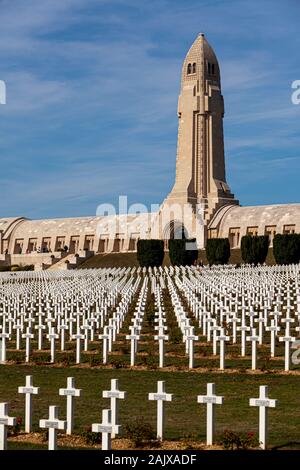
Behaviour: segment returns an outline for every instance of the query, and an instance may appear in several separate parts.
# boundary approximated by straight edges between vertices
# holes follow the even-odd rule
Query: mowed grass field
[[[258,397],[259,385],[269,385],[269,397],[279,399],[277,409],[269,409],[269,439],[271,448],[300,449],[300,398],[299,394],[300,376],[291,374],[280,374],[220,373],[176,371],[163,372],[147,370],[122,370],[99,368],[11,365],[1,365],[0,370],[0,400],[9,402],[9,416],[22,416],[24,421],[24,395],[16,393],[18,386],[25,385],[25,375],[33,375],[34,385],[40,387],[40,394],[34,397],[34,430],[39,432],[38,423],[39,419],[48,417],[48,405],[59,405],[60,409],[59,415],[60,419],[65,419],[66,399],[58,395],[59,388],[65,387],[68,375],[75,377],[76,387],[82,389],[82,396],[75,401],[75,433],[80,433],[84,427],[96,422],[101,422],[101,410],[109,407],[109,400],[102,398],[102,391],[110,388],[110,380],[118,377],[121,390],[127,391],[127,399],[120,402],[120,422],[123,426],[133,421],[134,417],[141,416],[155,428],[156,418],[156,402],[148,401],[148,393],[156,390],[157,380],[166,380],[166,392],[175,394],[173,401],[166,404],[166,439],[173,440],[188,438],[194,441],[205,441],[206,406],[197,403],[197,395],[206,393],[206,383],[215,381],[217,394],[225,396],[224,405],[217,407],[216,431],[219,436],[226,428],[235,431],[258,432],[258,409],[249,406],[249,398]],[[43,446],[10,442],[9,449],[47,448]]]

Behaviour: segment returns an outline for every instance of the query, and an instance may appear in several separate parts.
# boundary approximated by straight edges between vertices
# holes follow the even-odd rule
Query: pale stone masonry
[[[238,249],[243,234],[269,234],[271,241],[276,233],[289,233],[300,232],[300,204],[243,207],[239,206],[226,181],[223,129],[224,102],[221,90],[220,68],[215,54],[202,32],[194,42],[183,63],[180,93],[178,103],[178,135],[175,184],[157,213],[130,215],[73,218],[42,220],[28,220],[22,217],[0,219],[0,264],[34,264],[37,269],[58,265],[61,258],[77,254],[82,257],[89,253],[136,252],[137,240],[141,238],[158,238],[167,240],[176,236],[184,230],[187,237],[196,237],[199,248],[203,248],[207,238],[229,237],[231,246]]]

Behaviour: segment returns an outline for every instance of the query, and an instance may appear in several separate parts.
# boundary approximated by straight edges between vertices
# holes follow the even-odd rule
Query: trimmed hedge
[[[187,248],[186,244],[196,244],[196,239],[169,239],[169,253],[170,261],[173,266],[182,266],[193,265],[198,258],[198,248],[192,249],[185,249]]]
[[[162,265],[164,257],[164,240],[157,240],[153,239],[151,240],[138,240],[137,247],[137,259],[141,267],[153,267],[157,266],[158,267]]]
[[[16,265],[11,265],[7,266],[0,266],[0,272],[10,272],[27,271],[34,271],[34,265],[20,265],[22,266]]]
[[[0,272],[7,272],[11,271],[11,266],[0,266]]]
[[[300,259],[300,234],[275,234],[273,241],[273,253],[277,264],[295,264],[299,263]]]
[[[230,244],[228,238],[216,238],[214,239],[208,239],[206,243],[206,254],[207,260],[210,266],[216,264],[227,264],[229,260],[231,252],[230,251]]]
[[[258,236],[247,235],[242,237],[241,244],[241,256],[244,262],[248,264],[253,264],[255,265],[264,263],[266,259],[268,253],[269,243],[269,239],[268,235]]]

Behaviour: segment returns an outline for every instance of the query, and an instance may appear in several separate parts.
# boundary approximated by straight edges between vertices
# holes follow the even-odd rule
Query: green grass
[[[86,260],[85,262],[81,263],[79,269],[94,268],[121,267],[134,267],[134,266],[138,267],[139,265],[137,260],[136,253],[109,253],[107,254],[102,254],[96,255]]]
[[[238,247],[238,249],[231,249],[231,255],[229,261],[230,264],[243,264],[243,261],[241,255],[241,251]],[[266,260],[266,264],[268,265],[272,265],[276,264],[275,261],[273,254],[273,248],[269,248],[268,253]],[[203,264],[207,264],[207,260],[205,252],[205,250],[199,250],[199,254],[198,257],[199,261],[200,259],[205,263]]]
[[[139,267],[139,264],[137,260],[137,253],[109,253],[107,254],[99,254],[92,257],[80,264],[79,269],[94,268],[122,267]],[[168,253],[165,253],[164,261],[162,266],[169,266],[170,262]]]
[[[17,387],[25,384],[25,375],[33,375],[35,385],[40,387],[40,394],[34,398],[34,430],[38,431],[38,420],[47,417],[49,405],[60,405],[59,418],[65,418],[65,398],[58,395],[58,388],[66,386],[66,377],[71,376],[75,377],[77,387],[82,389],[82,397],[76,399],[75,408],[75,432],[81,432],[82,427],[101,420],[101,410],[109,406],[109,401],[102,398],[102,390],[107,389],[112,378],[118,378],[121,390],[127,391],[127,399],[120,403],[120,421],[123,426],[137,416],[142,416],[155,427],[156,404],[147,400],[148,393],[155,391],[157,380],[166,380],[166,391],[174,394],[174,401],[166,404],[166,439],[176,439],[190,437],[205,440],[205,406],[197,404],[197,394],[205,394],[207,382],[216,382],[217,395],[224,395],[225,399],[224,406],[217,406],[217,433],[221,433],[225,428],[237,431],[258,431],[258,409],[249,407],[249,398],[257,397],[259,385],[269,385],[269,396],[279,400],[278,408],[269,410],[269,429],[270,445],[288,448],[300,448],[300,439],[299,435],[300,423],[298,390],[300,385],[300,376],[279,374],[252,375],[243,373],[237,374],[178,372],[143,371],[102,369],[68,368],[37,366],[11,365],[13,366],[0,366],[0,401],[7,401],[9,405],[9,415],[14,416],[23,416],[24,408],[24,396],[17,393]],[[9,448],[21,448],[24,444],[9,443]]]
[[[27,442],[23,442],[11,441],[8,446],[8,450],[48,450],[48,444],[36,444]],[[58,446],[57,450],[98,450],[92,447],[78,447],[62,446]]]
[[[109,253],[107,254],[102,254],[96,255],[88,259],[79,265],[79,269],[90,268],[124,267],[137,267],[139,266],[136,253]],[[231,256],[229,262],[232,264],[242,264],[241,251],[240,249],[231,249]],[[267,265],[275,265],[275,260],[273,256],[273,249],[270,247],[266,261]],[[207,265],[205,250],[199,250],[198,260],[202,260]],[[164,259],[163,266],[170,266],[170,261],[168,253],[165,253],[165,257]]]

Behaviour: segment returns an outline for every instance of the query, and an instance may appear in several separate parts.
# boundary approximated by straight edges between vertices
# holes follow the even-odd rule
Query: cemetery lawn
[[[197,403],[197,395],[206,393],[206,383],[215,381],[217,395],[224,395],[224,404],[216,408],[216,427],[217,439],[226,428],[236,432],[258,432],[258,408],[249,406],[249,399],[258,397],[259,385],[269,385],[269,398],[276,398],[279,402],[277,408],[269,410],[269,448],[300,449],[299,426],[300,428],[299,397],[300,375],[289,373],[231,373],[180,371],[169,371],[71,367],[60,367],[25,365],[0,365],[0,402],[8,401],[10,416],[22,416],[24,421],[24,396],[17,393],[17,387],[25,384],[25,375],[32,375],[35,386],[40,387],[40,394],[33,397],[34,419],[34,431],[39,433],[38,423],[39,419],[48,417],[48,405],[60,405],[59,418],[65,420],[65,398],[58,395],[58,389],[66,386],[66,380],[69,375],[75,377],[76,388],[82,388],[82,397],[75,399],[75,433],[79,434],[90,424],[100,422],[102,408],[109,408],[109,400],[102,398],[102,391],[110,389],[110,380],[118,377],[120,389],[127,391],[127,399],[120,401],[120,423],[124,426],[140,415],[155,428],[156,418],[156,402],[148,401],[148,393],[156,391],[157,380],[166,380],[166,392],[174,394],[173,402],[166,404],[166,421],[165,438],[170,441],[187,440],[196,443],[205,442],[206,407]],[[9,439],[8,449],[46,448],[46,444],[31,444],[23,442],[16,442]]]
[[[93,256],[82,263],[80,265],[79,269],[94,268],[126,267],[138,267],[137,254],[135,253],[108,253],[106,254],[100,254]],[[243,262],[240,249],[232,249],[229,264],[242,264]],[[275,265],[275,260],[273,254],[273,249],[269,247],[269,249],[266,261],[266,265]],[[198,257],[198,261],[202,260],[204,264],[207,264],[207,260],[205,250],[199,250]],[[163,266],[170,266],[170,261],[168,252],[166,252],[164,257]]]
[[[126,267],[140,267],[137,258],[137,253],[108,253],[106,254],[99,254],[91,257],[81,263],[79,269],[93,268],[97,268]],[[164,259],[163,266],[170,266],[170,261],[168,253],[166,253]]]

